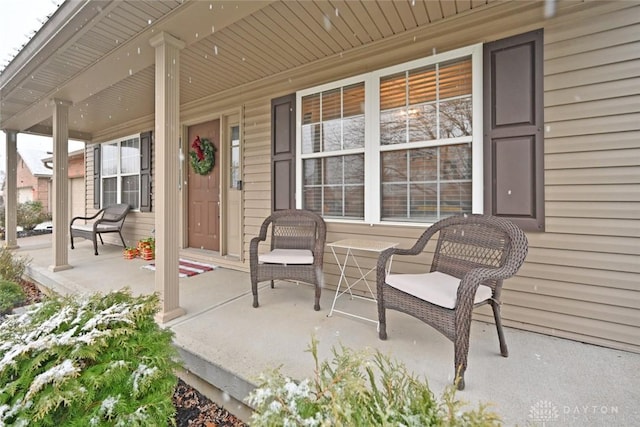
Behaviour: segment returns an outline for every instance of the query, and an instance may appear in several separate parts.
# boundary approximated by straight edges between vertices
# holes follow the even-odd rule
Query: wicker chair
[[[250,269],[253,298],[253,307],[258,307],[258,282],[270,280],[272,289],[274,285],[274,280],[295,280],[315,285],[315,302],[314,307],[316,311],[320,310],[319,302],[323,277],[323,258],[326,235],[326,226],[322,217],[310,211],[304,210],[284,210],[275,212],[264,221],[261,227],[259,236],[252,239],[250,243]],[[269,228],[271,229],[270,252],[259,255],[259,246],[260,242],[266,241]]]
[[[454,343],[454,366],[460,391],[465,387],[464,376],[467,366],[470,327],[473,308],[489,303],[493,310],[502,356],[507,357],[508,352],[502,328],[500,313],[500,297],[503,280],[513,276],[523,263],[528,251],[527,239],[522,230],[509,221],[496,217],[477,215],[468,215],[447,218],[438,222],[424,232],[411,249],[390,248],[381,254],[377,263],[377,290],[380,339],[386,340],[386,309],[393,309],[412,315],[438,330]],[[387,274],[385,268],[392,255],[417,255],[422,253],[430,238],[438,233],[436,248],[429,273],[413,274]]]
[[[82,237],[86,239],[92,240],[94,248],[95,255],[98,255],[97,242],[97,236],[103,245],[104,243],[101,235],[107,233],[118,233],[122,241],[123,247],[126,247],[121,231],[123,224],[130,209],[129,204],[116,204],[100,210],[94,215],[90,217],[75,217],[71,220],[70,227],[71,249],[74,249],[74,237]],[[81,221],[92,220],[101,217],[92,223],[80,223],[74,224],[76,220]]]

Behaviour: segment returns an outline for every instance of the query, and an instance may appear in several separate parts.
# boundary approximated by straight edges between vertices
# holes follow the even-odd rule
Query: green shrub
[[[14,282],[4,280],[0,280],[0,314],[5,314],[10,312],[14,308],[20,305],[26,301],[26,295],[20,285]]]
[[[172,346],[172,332],[159,328],[153,317],[158,305],[158,296],[132,297],[129,292],[120,291],[104,295],[69,298],[54,298],[38,304],[24,314],[7,317],[0,327],[0,425],[77,426],[165,426],[173,422],[174,407],[172,403],[172,394],[177,381],[173,370],[178,366],[176,349]]]
[[[333,348],[333,361],[319,363],[317,355],[317,341],[312,339],[310,350],[315,361],[315,378],[296,381],[282,375],[279,368],[261,376],[259,386],[247,397],[247,402],[255,408],[250,424],[254,426],[450,426],[486,426],[499,425],[499,417],[481,404],[478,409],[464,411],[464,403],[455,399],[455,387],[449,387],[444,393],[440,402],[436,399],[426,383],[409,374],[404,365],[385,356],[378,351],[372,355],[364,352],[354,352],[342,346],[340,353]]]
[[[50,215],[44,212],[42,203],[39,201],[28,201],[19,204],[17,208],[17,225],[21,226],[26,230],[32,230],[40,223],[51,219]]]
[[[18,282],[21,280],[26,267],[31,260],[27,257],[16,256],[11,250],[5,247],[0,248],[0,280],[4,280],[14,282]]]

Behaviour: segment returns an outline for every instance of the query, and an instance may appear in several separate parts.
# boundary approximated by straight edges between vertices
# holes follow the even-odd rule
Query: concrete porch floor
[[[313,358],[306,352],[313,334],[319,341],[320,360],[331,358],[331,348],[343,345],[353,349],[376,348],[404,363],[411,372],[427,379],[437,397],[453,379],[453,345],[436,331],[412,317],[388,310],[388,341],[379,341],[375,324],[339,314],[327,318],[335,292],[328,289],[323,292],[320,312],[313,311],[313,289],[309,286],[279,281],[273,290],[265,282],[260,289],[260,308],[252,308],[249,273],[219,267],[213,271],[180,280],[180,304],[188,314],[164,325],[175,331],[175,342],[185,362],[185,367],[196,384],[201,378],[221,390],[219,403],[245,420],[250,412],[239,404],[253,388],[261,372],[281,365],[285,374],[298,378],[313,377]],[[472,328],[466,387],[457,397],[471,404],[489,403],[507,425],[588,426],[638,426],[640,422],[640,355],[509,328],[505,332],[510,354],[508,358],[501,357],[494,325],[474,321]],[[141,268],[148,263],[140,259],[123,260],[121,247],[107,244],[99,247],[100,256],[94,256],[90,242],[81,240],[69,254],[71,269],[54,273],[48,269],[53,260],[51,234],[18,239],[17,254],[31,258],[27,273],[40,284],[60,294],[106,292],[128,286],[135,295],[154,292],[154,272]],[[343,309],[373,318],[378,314],[374,303],[343,298],[339,303]]]

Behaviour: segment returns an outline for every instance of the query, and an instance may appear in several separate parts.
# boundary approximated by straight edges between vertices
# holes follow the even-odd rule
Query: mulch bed
[[[219,406],[204,396],[199,392],[181,380],[180,379],[173,396],[173,401],[176,408],[176,423],[178,427],[194,426],[217,427],[243,427],[247,425],[222,407]]]
[[[173,397],[173,402],[176,409],[176,414],[175,418],[177,427],[197,427],[201,426],[206,427],[244,427],[248,425],[222,407],[213,402],[188,384],[179,379]],[[34,283],[22,280],[20,283],[27,296],[27,300],[26,305],[35,303],[41,301],[44,295]]]

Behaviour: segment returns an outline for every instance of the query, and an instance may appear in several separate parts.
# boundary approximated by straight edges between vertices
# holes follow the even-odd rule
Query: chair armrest
[[[461,280],[457,292],[457,307],[467,307],[472,308],[476,292],[480,285],[487,281],[501,281],[513,276],[518,269],[513,270],[507,266],[503,266],[498,268],[492,268],[482,267],[472,269],[465,274]]]
[[[257,261],[257,257],[259,253],[259,243],[262,241],[266,241],[266,237],[259,236],[251,239],[250,244],[250,260],[254,257],[255,257]]]
[[[379,276],[381,273],[383,278],[386,274],[386,265],[389,259],[394,255],[417,255],[421,254],[431,237],[441,229],[434,226],[432,226],[425,230],[412,247],[407,249],[399,248],[388,248],[379,255],[377,263],[377,270]]]
[[[123,217],[127,216],[125,215],[122,216],[114,219],[101,218],[96,221],[95,224],[108,223],[116,223],[120,221],[122,221]]]
[[[380,294],[386,281],[387,265],[390,259],[394,255],[416,255],[422,252],[420,250],[416,251],[416,246],[409,249],[395,248],[396,247],[389,248],[380,253],[377,261],[376,268],[376,276],[377,290],[378,294]]]
[[[256,248],[258,247],[260,242],[265,241],[267,239],[260,236],[257,237],[253,237],[250,242],[250,248],[256,247]]]
[[[91,220],[96,218],[105,211],[103,210],[105,209],[101,209],[94,215],[90,217],[84,217],[78,216],[73,218],[71,221],[70,225],[71,225],[77,220]]]

